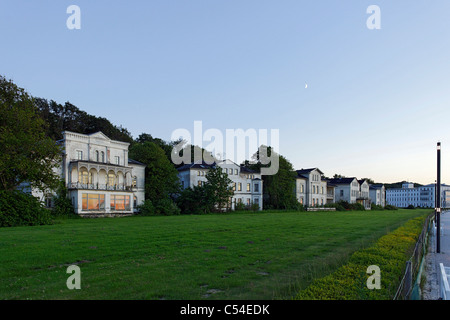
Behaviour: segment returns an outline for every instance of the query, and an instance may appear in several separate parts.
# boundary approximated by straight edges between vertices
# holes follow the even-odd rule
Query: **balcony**
[[[66,187],[70,190],[94,190],[115,191],[120,191],[131,192],[136,191],[137,188],[133,186],[122,185],[118,185],[96,184],[85,184],[77,182],[73,182],[75,183],[68,183]]]

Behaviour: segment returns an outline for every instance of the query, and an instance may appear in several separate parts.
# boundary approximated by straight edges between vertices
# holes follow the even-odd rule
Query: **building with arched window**
[[[76,213],[85,216],[101,216],[131,214],[136,211],[136,206],[144,202],[145,170],[145,165],[137,161],[128,158],[128,151],[129,143],[112,140],[101,132],[90,134],[82,134],[66,131],[63,134],[63,139],[57,142],[63,147],[63,159],[58,173],[64,179],[68,192]]]

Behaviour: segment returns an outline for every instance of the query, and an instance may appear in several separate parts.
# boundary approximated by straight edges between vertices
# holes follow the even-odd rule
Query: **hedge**
[[[333,273],[325,277],[315,280],[306,288],[298,293],[294,298],[298,300],[389,300],[393,298],[401,282],[404,272],[406,263],[409,259],[416,242],[422,230],[426,216],[411,219],[402,226],[390,233],[382,237],[371,247],[357,251],[351,256],[347,264],[341,267]],[[380,289],[367,289],[367,283],[368,278],[371,274],[366,273],[367,268],[372,265],[376,265],[380,268],[381,284]]]

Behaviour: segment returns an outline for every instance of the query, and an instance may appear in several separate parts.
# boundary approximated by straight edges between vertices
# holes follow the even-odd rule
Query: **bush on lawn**
[[[0,191],[0,227],[26,226],[27,225],[41,225],[52,224],[52,219],[50,210],[44,208],[42,203],[35,197],[29,194],[19,191]]]

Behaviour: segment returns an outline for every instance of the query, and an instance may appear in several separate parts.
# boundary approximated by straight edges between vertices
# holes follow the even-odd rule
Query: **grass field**
[[[187,216],[168,216],[57,220],[54,225],[47,226],[0,228],[0,299],[276,299],[289,299],[314,279],[330,273],[345,262],[352,252],[372,244],[377,239],[412,218],[431,211],[418,209],[412,210],[352,212],[274,212]],[[69,290],[66,285],[67,275],[66,270],[70,264],[77,264],[81,270],[81,290]]]

